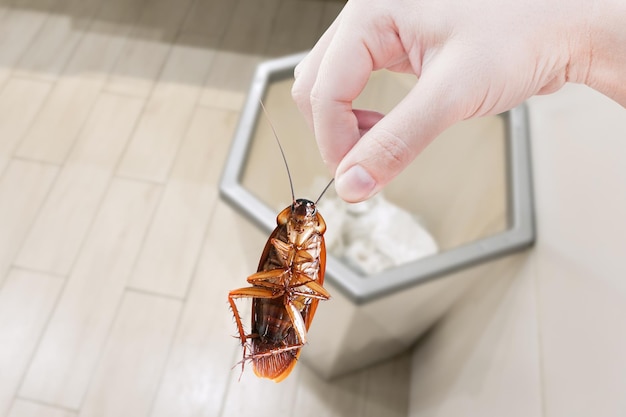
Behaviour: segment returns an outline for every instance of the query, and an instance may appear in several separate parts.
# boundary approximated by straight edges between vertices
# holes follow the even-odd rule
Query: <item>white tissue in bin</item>
[[[342,258],[350,265],[365,274],[372,274],[437,253],[438,245],[430,234],[412,214],[388,201],[380,193],[365,202],[354,204],[348,204],[337,197],[322,199],[318,205],[318,209],[327,223],[327,229],[325,236],[328,251],[337,257]]]

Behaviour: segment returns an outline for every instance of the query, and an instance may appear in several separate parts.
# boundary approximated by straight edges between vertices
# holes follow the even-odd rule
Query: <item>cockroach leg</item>
[[[330,296],[329,292],[320,284],[315,280],[305,274],[297,273],[290,283],[289,288],[293,288],[295,290],[289,291],[293,295],[298,295],[310,298],[313,298],[321,300],[328,300]],[[305,286],[311,290],[311,292],[299,291],[294,288]]]
[[[287,261],[287,260],[291,254],[293,249],[293,245],[275,238],[272,238],[271,241],[272,245],[273,245],[277,252],[279,257],[285,261]]]
[[[262,357],[267,357],[279,354],[279,353],[296,351],[304,346],[304,344],[297,344],[299,345],[286,346],[281,348],[277,348],[269,352],[251,354],[251,355],[245,357],[244,360],[251,360]]]
[[[286,272],[284,269],[274,269],[267,271],[261,271],[251,275],[247,279],[248,283],[253,285],[260,286],[267,288],[284,288],[284,284],[282,282],[283,277]]]
[[[318,298],[316,299],[326,300],[330,299],[330,293],[321,285],[316,281],[310,281],[304,285],[313,291],[313,293],[306,293],[300,294],[312,298]],[[295,294],[298,294],[298,291],[294,291]]]
[[[247,356],[246,359],[253,359],[261,357],[266,357],[275,355],[281,353],[285,352],[294,351],[300,349],[305,345],[302,344],[297,344],[299,345],[288,346],[281,348],[274,349],[273,351],[269,352],[261,353],[257,353]]]
[[[234,299],[245,298],[275,298],[281,295],[277,295],[270,289],[262,287],[246,287],[238,289],[229,292],[228,299],[230,306],[233,312],[240,336],[241,343],[244,348],[247,339],[239,312]]]
[[[307,331],[306,327],[305,322],[300,311],[297,306],[286,297],[285,306],[286,310],[292,322],[294,329],[301,344],[304,345],[306,342],[306,337]]]

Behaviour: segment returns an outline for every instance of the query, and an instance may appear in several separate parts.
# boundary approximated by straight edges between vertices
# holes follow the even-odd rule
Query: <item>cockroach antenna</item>
[[[292,179],[286,158],[281,144],[275,129],[272,123],[268,113],[262,101],[259,100],[260,105],[265,115],[279,148],[286,168],[290,186],[292,198],[292,202],[295,203],[295,196]]]
[[[317,199],[314,204],[317,205],[320,200],[322,197],[326,192],[334,181],[334,178],[330,180],[330,181],[323,190]]]

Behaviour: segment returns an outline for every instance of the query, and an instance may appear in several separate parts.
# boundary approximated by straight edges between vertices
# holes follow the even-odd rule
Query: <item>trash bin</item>
[[[309,343],[302,352],[302,360],[324,377],[333,377],[367,366],[405,351],[431,326],[435,323],[478,277],[497,273],[507,266],[508,255],[533,245],[535,234],[533,213],[527,113],[523,105],[503,114],[461,122],[444,132],[401,175],[384,189],[385,198],[396,206],[416,216],[438,244],[438,253],[372,274],[363,273],[332,253],[328,254],[325,285],[333,297],[320,305],[309,334]],[[290,98],[294,68],[304,55],[299,54],[264,62],[257,68],[220,183],[221,196],[266,232],[273,230],[277,213],[292,202],[285,168],[269,124],[259,105],[262,99],[281,140],[292,175],[296,197],[315,200],[323,187],[321,179],[330,180],[330,175],[321,160],[312,135]],[[354,106],[385,112],[401,99],[415,82],[413,77],[382,71],[373,74],[368,86]]]

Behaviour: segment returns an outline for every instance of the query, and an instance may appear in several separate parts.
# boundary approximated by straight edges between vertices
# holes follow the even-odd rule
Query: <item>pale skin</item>
[[[567,82],[586,84],[626,107],[626,0],[350,0],[338,17],[295,71],[296,80],[292,92],[294,100],[314,131],[322,157],[335,177],[337,194],[348,202],[363,201],[375,194],[394,178],[442,131],[460,120],[499,113],[510,109],[534,95],[556,92]],[[352,103],[363,89],[371,72],[382,68],[394,71],[413,73],[419,80],[408,95],[387,115],[353,108]]]

